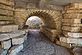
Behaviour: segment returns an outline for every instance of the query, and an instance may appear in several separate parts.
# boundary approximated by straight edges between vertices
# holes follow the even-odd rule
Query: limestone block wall
[[[65,48],[67,44],[70,48],[75,47],[82,47],[81,41],[82,43],[82,37],[81,39],[82,35],[82,9],[81,11],[82,7],[82,3],[72,3],[74,4],[70,4],[66,6],[65,7],[64,12],[65,10],[64,17],[62,20],[62,31],[64,32],[62,32],[64,36],[61,36],[60,39],[60,43],[64,43],[65,45],[64,44]]]
[[[14,17],[14,0],[0,0],[0,20],[12,20]]]

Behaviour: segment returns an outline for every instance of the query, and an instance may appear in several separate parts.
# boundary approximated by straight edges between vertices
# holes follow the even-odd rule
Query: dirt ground
[[[47,37],[44,37],[46,36],[39,32],[41,31],[38,30],[31,30],[30,32],[29,30],[29,35],[26,37],[28,37],[26,41],[24,43],[24,49],[22,51],[17,54],[18,55],[71,55],[69,51],[65,48],[60,46],[56,46],[58,45],[52,43]]]

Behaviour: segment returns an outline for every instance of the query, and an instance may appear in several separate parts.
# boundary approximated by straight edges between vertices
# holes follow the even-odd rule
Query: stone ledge
[[[9,33],[0,34],[0,41],[2,41],[12,38],[20,36],[26,34],[26,32],[24,31],[18,30],[20,31],[17,31]]]
[[[18,25],[1,25],[0,28],[0,32],[10,32],[18,30]]]
[[[24,37],[26,36],[22,35],[14,38],[12,38],[12,45],[16,45],[24,43]]]
[[[5,41],[1,41],[1,45],[3,49],[7,49],[8,50],[11,46],[11,39]]]
[[[71,44],[82,44],[82,39],[78,38],[66,37],[60,37],[60,41],[63,42]]]

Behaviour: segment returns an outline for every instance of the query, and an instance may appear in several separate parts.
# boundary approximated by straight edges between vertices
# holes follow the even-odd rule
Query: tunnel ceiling
[[[15,0],[15,8],[22,8],[26,9],[31,8],[35,8],[46,9],[50,9],[63,10],[63,6],[69,4],[69,3],[82,2],[82,0]]]
[[[82,2],[82,0],[44,0],[42,1],[45,2],[45,1],[49,4],[53,4],[61,6],[66,5],[70,3],[81,2]],[[21,2],[19,1],[31,2],[38,3],[43,0],[14,0],[17,1]]]
[[[51,3],[53,4],[60,5],[61,6],[66,5],[70,3],[81,2],[82,2],[82,0],[52,0]]]

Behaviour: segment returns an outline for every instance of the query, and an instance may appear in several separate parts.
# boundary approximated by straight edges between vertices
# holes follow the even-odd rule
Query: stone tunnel
[[[46,10],[34,9],[22,10],[16,9],[15,15],[16,14],[15,16],[16,24],[20,25],[20,28],[24,28],[23,27],[29,17],[34,16],[42,17],[41,18],[44,23],[44,26],[49,29],[52,30],[56,30],[57,35],[61,34],[61,23],[62,15],[61,11],[53,10]]]
[[[82,55],[82,42],[81,44],[82,40],[82,27],[81,29],[82,25],[82,3],[81,3],[82,1],[74,0],[65,0],[60,2],[60,0],[56,1],[58,0],[50,0],[52,1],[46,0],[39,0],[41,1],[35,0],[0,0],[0,55]],[[24,29],[26,22],[29,17],[31,17],[32,16],[36,16],[38,17],[43,21],[44,25],[41,25],[40,30],[41,31],[34,31],[36,30],[31,31],[27,28],[28,29]],[[39,51],[36,50],[40,49],[39,50]]]

